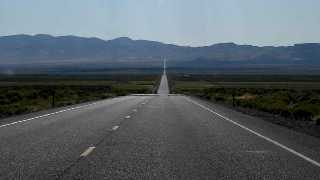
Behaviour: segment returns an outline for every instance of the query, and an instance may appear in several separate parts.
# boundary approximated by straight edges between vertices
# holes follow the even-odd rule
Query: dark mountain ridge
[[[88,38],[73,36],[53,36],[44,34],[32,35],[20,35],[4,36],[0,37],[0,67],[6,65],[14,65],[19,66],[31,64],[34,65],[46,65],[50,66],[61,65],[74,65],[72,66],[82,65],[112,66],[113,65],[156,66],[160,64],[163,58],[169,59],[169,65],[177,67],[206,67],[251,66],[255,65],[266,66],[289,65],[289,66],[310,65],[320,65],[320,44],[316,43],[296,44],[292,46],[282,46],[278,47],[268,46],[263,47],[248,45],[238,45],[234,43],[222,43],[209,46],[199,47],[191,47],[168,44],[154,41],[140,40],[133,40],[127,37],[122,37],[107,41],[96,38]]]

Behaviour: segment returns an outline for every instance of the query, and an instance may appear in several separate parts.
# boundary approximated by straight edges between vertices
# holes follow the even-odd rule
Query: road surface
[[[0,179],[238,179],[298,179],[320,179],[320,143],[319,139],[290,130],[232,110],[215,104],[189,97],[168,94],[168,84],[164,73],[158,93],[161,95],[133,95],[100,101],[90,104],[85,104],[1,120],[0,128]]]
[[[168,95],[169,93],[169,88],[166,74],[163,74],[161,80],[157,93],[161,95]]]

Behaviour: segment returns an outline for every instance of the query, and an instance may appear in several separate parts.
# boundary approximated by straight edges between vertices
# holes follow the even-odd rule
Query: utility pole
[[[232,102],[234,108],[235,106],[235,90],[233,90],[232,95]]]

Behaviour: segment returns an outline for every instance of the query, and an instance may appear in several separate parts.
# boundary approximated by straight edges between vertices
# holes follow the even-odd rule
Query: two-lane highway
[[[59,113],[32,119],[5,126],[0,126],[0,179],[271,179],[298,179],[320,179],[320,140],[249,116],[218,105],[213,104],[197,99],[184,96],[169,95],[168,84],[166,75],[164,72],[158,92],[161,95],[147,96],[127,96],[98,102],[92,105],[68,110]]]
[[[163,70],[163,74],[162,75],[161,80],[157,93],[161,95],[168,95],[169,93],[169,88],[166,72],[166,61],[164,60]]]

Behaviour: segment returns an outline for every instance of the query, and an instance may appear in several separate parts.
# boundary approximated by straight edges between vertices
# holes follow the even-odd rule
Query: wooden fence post
[[[56,107],[55,106],[55,90],[53,90],[52,93],[52,108]]]

